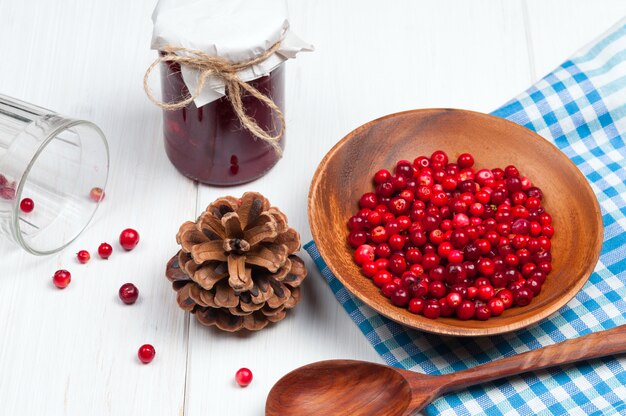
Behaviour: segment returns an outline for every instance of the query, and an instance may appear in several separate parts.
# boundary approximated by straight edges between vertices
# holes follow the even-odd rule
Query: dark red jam
[[[245,183],[261,177],[273,167],[279,159],[276,152],[270,145],[254,136],[242,126],[227,97],[223,97],[198,108],[193,103],[179,110],[163,110],[165,147],[169,159],[180,172],[189,178],[211,185],[233,185]],[[168,102],[175,102],[188,95],[188,91],[181,76],[179,63],[163,63],[161,70],[163,101]],[[251,86],[270,98],[283,110],[284,106],[284,67],[280,66],[268,75],[249,82]],[[245,112],[254,118],[259,126],[272,135],[276,134],[280,126],[278,117],[265,105],[254,97],[248,95],[243,97]],[[284,148],[284,135],[280,143]]]

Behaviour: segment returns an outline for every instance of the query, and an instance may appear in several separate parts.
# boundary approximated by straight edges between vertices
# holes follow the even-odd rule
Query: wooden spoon
[[[441,394],[473,385],[534,370],[626,352],[626,324],[609,330],[602,331],[502,359],[450,374],[435,376],[426,375],[373,363],[351,360],[331,360],[318,362],[301,367],[286,375],[277,382],[269,393],[266,404],[266,416],[299,415],[334,415],[367,416],[378,415],[395,416],[408,415],[421,409]]]

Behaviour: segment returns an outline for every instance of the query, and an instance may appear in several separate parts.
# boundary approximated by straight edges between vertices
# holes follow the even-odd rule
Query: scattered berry
[[[105,193],[102,188],[97,187],[93,187],[95,188],[92,188],[89,195],[91,200],[95,202],[99,202],[103,200],[105,197]]]
[[[154,358],[156,353],[154,348],[152,345],[148,344],[144,344],[139,348],[138,353],[138,357],[141,362],[145,364],[147,364],[151,362]]]
[[[101,258],[106,260],[107,259],[111,256],[113,250],[111,245],[107,243],[103,243],[99,246],[98,251],[98,253]]]
[[[53,278],[53,282],[56,287],[60,289],[64,289],[65,288],[70,284],[71,280],[71,274],[69,271],[65,270],[59,270],[54,274]]]
[[[25,213],[29,213],[33,211],[34,209],[34,202],[32,199],[28,198],[24,198],[20,203],[20,207],[21,211]]]
[[[139,295],[139,291],[135,285],[131,283],[126,283],[120,287],[119,292],[119,296],[122,301],[126,304],[131,305],[129,304],[134,304],[137,299]]]
[[[238,383],[240,387],[246,387],[252,382],[253,376],[252,372],[249,369],[245,368],[241,368],[236,372],[235,379],[237,383]]]
[[[89,262],[90,258],[90,254],[89,252],[85,250],[82,250],[77,253],[77,259],[81,264],[85,264]]]
[[[139,236],[138,232],[133,229],[128,228],[122,231],[119,238],[120,245],[127,251],[129,251],[135,248],[139,242]]]

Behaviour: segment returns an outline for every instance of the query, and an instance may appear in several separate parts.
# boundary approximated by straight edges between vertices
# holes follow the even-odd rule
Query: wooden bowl
[[[549,316],[571,300],[589,278],[599,257],[603,236],[601,213],[597,200],[585,178],[572,162],[553,145],[535,133],[517,124],[497,117],[464,110],[440,109],[426,109],[393,114],[370,122],[351,132],[332,148],[319,165],[311,184],[309,198],[309,218],[313,236],[320,253],[333,273],[351,293],[382,315],[409,327],[434,333],[459,336],[481,336],[505,333],[529,326]],[[474,155],[477,168],[496,168],[514,164],[543,191],[545,208],[552,216],[556,232],[552,240],[553,268],[540,293],[527,307],[511,307],[500,316],[484,321],[473,320],[463,321],[453,318],[428,319],[393,305],[368,278],[364,277],[353,260],[353,251],[347,243],[347,221],[358,209],[358,200],[362,194],[373,190],[372,177],[377,170],[383,168],[393,171],[396,162],[401,159],[411,160],[420,155],[429,155],[437,149],[445,150],[452,161],[461,153],[469,152]]]

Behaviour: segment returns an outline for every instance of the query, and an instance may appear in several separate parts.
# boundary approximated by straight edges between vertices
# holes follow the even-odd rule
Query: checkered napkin
[[[533,130],[556,145],[578,166],[590,183],[601,205],[605,233],[602,254],[593,274],[579,294],[557,313],[529,329],[501,336],[474,338],[444,338],[406,328],[378,314],[350,294],[330,272],[312,241],[305,246],[339,301],[384,360],[390,365],[429,374],[442,374],[460,370],[593,332],[626,324],[626,149],[623,136],[626,132],[626,18],[596,41],[583,49],[529,89],[493,113]],[[483,414],[496,415],[626,414],[626,355],[615,358],[604,358],[567,367],[541,371],[484,384],[443,396],[425,409],[426,414],[465,415]]]

